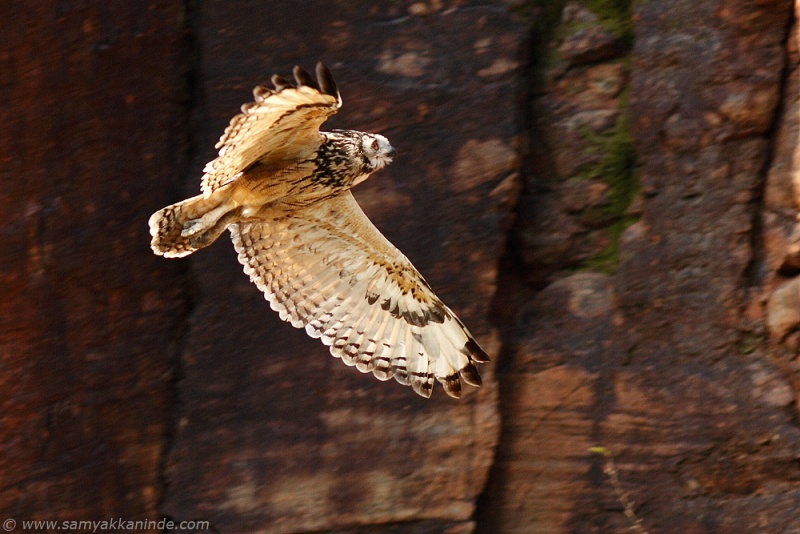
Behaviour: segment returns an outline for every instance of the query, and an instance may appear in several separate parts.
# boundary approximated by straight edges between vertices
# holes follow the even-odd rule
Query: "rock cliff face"
[[[182,71],[185,52],[180,30],[175,25],[178,2],[159,2],[144,10],[121,0],[95,6],[69,7],[64,3],[3,3],[0,8],[3,30],[0,126],[0,207],[4,216],[0,236],[0,373],[2,384],[0,396],[0,517],[16,520],[21,530],[23,520],[107,519],[112,516],[158,518],[163,485],[161,473],[174,396],[170,386],[189,302],[184,281],[185,265],[159,263],[147,250],[148,231],[140,222],[145,212],[176,195],[174,176],[187,171],[185,90]]]
[[[230,244],[223,242],[192,259],[197,291],[180,386],[180,423],[169,459],[166,511],[170,516],[207,518],[224,531],[313,531],[373,524],[420,523],[428,530],[470,530],[475,502],[485,483],[499,429],[495,389],[489,369],[486,386],[455,403],[439,392],[427,402],[394,383],[382,383],[341,364],[319,342],[281,321],[241,272]],[[401,154],[394,163],[353,191],[371,218],[420,270],[492,354],[498,354],[497,337],[488,322],[489,306],[495,291],[496,265],[516,198],[519,123],[513,119],[518,105],[519,45],[524,28],[499,7],[401,9],[376,2],[369,13],[343,8],[246,5],[240,10],[228,10],[228,2],[206,2],[200,8],[196,33],[199,42],[217,43],[201,53],[202,87],[210,123],[196,167],[212,157],[213,142],[242,101],[250,98],[250,88],[266,79],[265,67],[289,73],[294,62],[311,67],[318,58],[326,61],[338,80],[345,106],[327,127],[354,128],[386,134]],[[281,46],[262,46],[263,28],[270,18],[287,22],[270,30],[270,39]],[[313,49],[307,49],[307,35],[317,36]],[[196,189],[196,176],[189,177],[189,189]]]
[[[143,4],[0,6],[5,25],[0,146],[4,223],[0,238],[0,362],[3,380],[0,434],[0,516],[18,520],[159,519],[210,521],[209,532],[624,532],[632,525],[649,532],[788,532],[800,529],[800,431],[798,424],[800,325],[800,183],[796,158],[800,112],[797,17],[789,0],[640,1],[616,0],[436,0],[413,2],[183,2],[160,0]],[[268,75],[324,59],[338,80],[346,104],[327,127],[383,132],[399,150],[399,159],[354,191],[373,221],[405,252],[494,357],[483,386],[455,402],[438,391],[428,402],[394,383],[382,383],[331,358],[323,346],[279,319],[242,273],[227,238],[186,260],[166,261],[149,253],[146,221],[151,211],[198,190],[199,175],[228,119]],[[592,455],[595,446],[614,456]]]
[[[675,2],[638,2],[632,14],[633,38],[617,25],[617,47],[607,24],[589,2],[565,4],[548,48],[553,57],[544,68],[544,85],[534,107],[540,143],[529,166],[516,234],[523,283],[546,286],[521,298],[515,324],[509,328],[499,379],[503,430],[478,522],[483,532],[622,532],[629,524],[619,493],[605,472],[609,459],[592,458],[587,449],[599,445],[615,453],[616,476],[635,505],[626,510],[652,532],[777,532],[799,528],[794,509],[799,490],[797,407],[796,342],[791,340],[798,324],[793,239],[796,212],[793,153],[797,144],[794,28],[787,44],[791,2]],[[607,165],[596,178],[596,161],[620,161],[626,138],[633,140],[634,173]],[[618,219],[583,217],[586,213],[615,215]]]

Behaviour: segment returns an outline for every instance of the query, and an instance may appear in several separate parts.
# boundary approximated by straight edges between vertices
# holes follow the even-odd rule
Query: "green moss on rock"
[[[594,150],[599,151],[600,160],[583,171],[582,175],[586,178],[601,179],[609,188],[606,195],[609,203],[599,208],[603,214],[613,221],[606,229],[609,239],[609,245],[599,254],[586,260],[582,265],[583,269],[600,271],[609,273],[614,271],[617,259],[619,239],[623,231],[638,219],[626,213],[638,191],[638,181],[635,150],[630,125],[630,115],[627,107],[627,92],[620,97],[621,112],[615,125],[606,133],[599,135],[588,132],[587,137]]]
[[[604,29],[622,38],[626,45],[631,46],[633,34],[632,8],[633,0],[584,0],[582,3],[588,10],[597,15],[599,23]]]

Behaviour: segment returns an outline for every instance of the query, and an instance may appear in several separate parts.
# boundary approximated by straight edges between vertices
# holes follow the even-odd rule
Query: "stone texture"
[[[783,409],[767,398],[755,381],[764,368],[731,361],[713,367],[684,363],[680,373],[654,366],[618,370],[613,373],[611,394],[615,408],[603,419],[598,434],[603,444],[615,451],[621,482],[636,503],[636,511],[649,531],[659,531],[665,525],[682,532],[753,532],[790,531],[797,528],[797,519],[785,493],[795,491],[799,480],[795,460],[800,434]],[[621,507],[606,478],[598,475],[592,489],[585,494],[581,509],[596,512],[572,519],[577,531],[602,525],[605,531],[623,530],[627,522],[621,513]],[[771,382],[766,391],[786,391],[786,381],[770,368]],[[763,513],[763,501],[773,500],[771,517]]]
[[[786,71],[781,119],[777,126],[772,157],[766,179],[764,195],[763,233],[764,259],[761,266],[761,270],[765,279],[762,298],[776,300],[775,295],[769,296],[776,288],[786,282],[786,277],[796,276],[800,270],[800,230],[797,223],[797,212],[800,205],[800,176],[797,163],[799,159],[797,139],[800,132],[800,84],[797,79],[800,60],[797,47],[799,31],[796,22],[790,30],[787,46],[788,60]]]
[[[597,376],[587,373],[585,369],[566,366],[558,366],[537,372],[520,372],[511,388],[504,390],[503,402],[515,415],[504,427],[497,459],[497,467],[487,491],[491,503],[487,507],[499,504],[496,509],[486,511],[487,516],[480,516],[478,532],[535,532],[540,533],[565,532],[573,511],[574,501],[588,484],[585,478],[587,450],[593,445],[591,438],[593,422],[590,416]]]
[[[551,283],[519,311],[519,324],[507,348],[510,357],[501,370],[503,426],[495,464],[480,509],[478,532],[566,532],[580,495],[592,487],[585,473],[590,466],[588,449],[595,444],[596,412],[604,380],[593,362],[601,359],[613,328],[617,306],[612,278],[598,273],[580,273]]]
[[[523,163],[526,187],[515,232],[520,260],[517,291],[504,289],[499,298],[520,294],[504,339],[507,355],[498,372],[502,426],[498,454],[478,510],[478,532],[624,532],[631,528],[619,497],[604,470],[605,460],[588,452],[592,445],[612,450],[618,478],[644,528],[650,532],[791,532],[800,528],[793,502],[800,487],[800,434],[794,417],[798,403],[796,280],[780,285],[790,273],[796,208],[793,185],[796,117],[783,115],[776,123],[783,91],[784,114],[796,104],[791,87],[782,88],[790,1],[636,2],[628,100],[639,171],[640,193],[625,211],[642,217],[621,233],[614,275],[567,274],[566,266],[575,265],[586,225],[576,213],[591,197],[592,186],[575,187],[576,174],[591,165],[592,154],[555,125],[573,124],[587,102],[588,84],[572,84],[588,71],[581,65],[548,65],[547,83],[534,108],[531,159]],[[558,29],[551,50],[562,46]]]
[[[572,68],[553,82],[553,90],[541,102],[552,118],[554,129],[548,128],[548,142],[553,147],[556,166],[559,177],[564,178],[572,177],[588,165],[599,161],[599,155],[592,145],[592,137],[604,133],[615,124],[618,114],[618,97],[626,82],[626,76],[623,65],[618,62]]]
[[[179,264],[162,264],[148,250],[147,216],[171,196],[186,165],[183,29],[176,25],[179,2],[157,0],[146,5],[113,0],[102,4],[46,2],[31,4],[2,2],[3,42],[0,58],[2,107],[0,111],[0,209],[4,215],[0,237],[0,392],[0,517],[16,519],[18,531],[26,520],[99,520],[122,516],[128,519],[158,519],[162,495],[161,460],[171,416],[173,366],[188,306]]]
[[[598,16],[579,2],[571,1],[566,4],[562,10],[561,23],[562,32],[566,34],[557,47],[559,57],[569,65],[576,65],[587,64],[614,58],[624,52],[624,46],[619,36],[605,29],[600,25]]]
[[[537,283],[554,280],[610,247],[613,237],[605,230],[621,216],[609,208],[608,185],[598,171],[605,157],[603,146],[621,121],[620,104],[628,78],[624,60],[626,53],[620,39],[603,28],[598,17],[579,2],[569,2],[563,8],[556,38],[545,49],[551,56],[543,75],[544,85],[532,101],[531,154],[524,172],[525,189],[518,211],[518,221],[514,233],[514,243],[523,262],[526,278]]]
[[[520,231],[515,237],[515,246],[526,265],[525,275],[535,280],[547,280],[556,272],[570,266],[578,265],[582,261],[598,254],[609,244],[606,236],[597,232],[591,232],[557,205],[556,201],[558,197],[553,193],[533,196],[523,196],[517,214],[525,226],[524,231]]]
[[[757,328],[748,332],[746,312],[749,287],[762,281],[749,270],[757,260],[758,227],[753,224],[763,169],[770,154],[769,128],[776,115],[785,56],[783,48],[790,2],[688,2],[638,4],[630,99],[641,175],[643,231],[629,242],[616,277],[624,326],[611,353],[632,370],[615,372],[612,407],[599,436],[611,448],[626,452],[629,464],[620,470],[634,501],[641,504],[639,510],[645,525],[657,530],[662,524],[683,532],[727,531],[755,532],[797,529],[800,525],[784,495],[797,489],[800,473],[790,460],[800,449],[799,434],[784,408],[792,404],[791,377],[779,371]],[[772,499],[772,514],[763,514],[764,501]],[[716,17],[721,24],[708,26],[707,21]],[[596,517],[580,524],[600,523]]]
[[[743,277],[751,260],[752,203],[768,153],[767,129],[776,111],[748,99],[737,112],[748,117],[727,117],[717,122],[708,122],[708,116],[721,116],[720,107],[727,100],[726,89],[735,94],[763,94],[765,99],[777,104],[784,56],[781,50],[788,7],[775,1],[770,8],[732,3],[680,3],[668,8],[662,4],[637,10],[637,38],[635,42],[631,97],[635,136],[641,167],[641,189],[649,196],[643,207],[643,217],[650,229],[640,252],[619,267],[624,308],[644,327],[648,338],[660,337],[658,331],[679,343],[679,352],[687,351],[706,358],[727,352],[738,336],[735,328],[743,301]],[[710,30],[706,23],[690,23],[714,16],[725,23],[725,32]],[[752,45],[732,58],[733,43],[747,43]],[[681,31],[661,31],[681,21]],[[664,320],[668,317],[684,317],[681,321]],[[640,346],[642,353],[652,349]]]
[[[211,520],[213,532],[456,533],[479,532],[627,532],[631,526],[604,468],[608,460],[588,452],[593,445],[611,449],[620,483],[647,532],[798,532],[800,355],[797,224],[798,42],[788,0],[635,2],[633,40],[615,36],[600,2],[564,2],[537,74],[529,72],[522,29],[509,9],[536,27],[557,4],[535,0],[244,2],[75,3],[1,4],[4,32],[0,152],[4,225],[0,237],[0,385],[0,516],[33,519],[173,518]],[[145,222],[152,211],[197,189],[200,170],[230,116],[271,73],[326,60],[340,81],[346,106],[330,125],[384,132],[400,150],[399,160],[355,191],[371,217],[408,255],[496,358],[485,370],[486,386],[456,403],[440,393],[429,401],[340,364],[319,344],[279,320],[246,278],[225,240],[187,260],[165,261],[150,254]],[[639,184],[624,207],[615,183],[603,177],[603,140],[616,134],[628,115],[632,120]],[[508,254],[496,268],[522,170],[524,185]],[[592,260],[610,251],[615,262],[605,275],[587,270]],[[524,84],[541,79],[526,103]]]
[[[499,429],[492,366],[484,366],[484,386],[454,403],[438,387],[430,401],[393,382],[382,383],[332,358],[324,346],[280,320],[241,271],[230,244],[223,240],[189,259],[199,292],[183,359],[185,378],[181,381],[179,424],[166,475],[170,485],[164,511],[176,519],[205,518],[222,532],[374,531],[375,526],[405,524],[413,531],[471,532],[475,501],[484,486]],[[377,2],[319,2],[311,4],[244,2],[234,11],[227,2],[206,2],[197,7],[195,32],[202,47],[202,88],[209,120],[198,142],[197,175],[189,180],[188,189],[196,190],[201,165],[212,156],[212,146],[230,117],[250,95],[250,88],[276,72],[288,72],[295,63],[311,67],[318,58],[326,61],[337,79],[345,105],[325,128],[352,128],[386,134],[400,154],[394,163],[353,191],[373,221],[409,257],[494,357],[500,352],[497,337],[487,320],[496,281],[496,265],[516,196],[518,176],[518,126],[511,119],[517,107],[517,53],[523,34],[511,15],[498,7],[450,2],[414,4],[409,7]],[[272,28],[265,43],[264,26]]]
[[[770,335],[779,341],[784,339],[788,334],[800,327],[800,278],[793,278],[780,286],[772,292],[767,309],[767,325]]]
[[[620,39],[615,35],[596,26],[590,26],[576,31],[572,34],[559,46],[558,51],[562,59],[574,65],[587,64],[612,58],[618,55],[622,50]]]

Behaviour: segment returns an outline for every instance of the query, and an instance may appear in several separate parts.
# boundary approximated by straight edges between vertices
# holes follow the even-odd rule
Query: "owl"
[[[254,96],[231,121],[217,145],[218,157],[206,164],[199,195],[161,209],[149,218],[153,253],[170,258],[184,257],[212,243],[227,229],[244,270],[282,318],[328,346],[332,355],[363,372],[372,372],[379,380],[395,379],[426,398],[430,397],[436,379],[450,397],[460,397],[463,382],[476,387],[482,383],[476,364],[489,360],[458,317],[440,300],[408,259],[381,234],[360,208],[349,190],[391,162],[397,153],[385,136],[348,130],[319,131],[321,124],[341,107],[342,100],[331,73],[323,63],[316,64],[316,80],[301,67],[294,67],[294,83],[278,75],[272,77],[273,88],[255,87]]]

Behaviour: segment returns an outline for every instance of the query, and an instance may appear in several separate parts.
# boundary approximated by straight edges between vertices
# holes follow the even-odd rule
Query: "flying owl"
[[[150,216],[151,247],[156,255],[180,258],[212,243],[228,228],[243,269],[282,318],[328,345],[332,354],[363,372],[372,372],[379,380],[395,379],[426,398],[431,395],[436,378],[451,397],[460,397],[461,381],[477,387],[482,383],[476,365],[489,359],[454,313],[439,299],[409,260],[380,233],[360,208],[349,190],[392,161],[397,152],[382,135],[347,130],[319,131],[320,125],[340,108],[342,100],[330,71],[321,63],[316,64],[317,82],[303,68],[294,67],[295,84],[278,75],[272,76],[273,89],[258,86],[253,90],[255,102],[245,104],[232,120],[217,145],[220,155],[205,166],[201,184],[202,194],[164,208]]]

